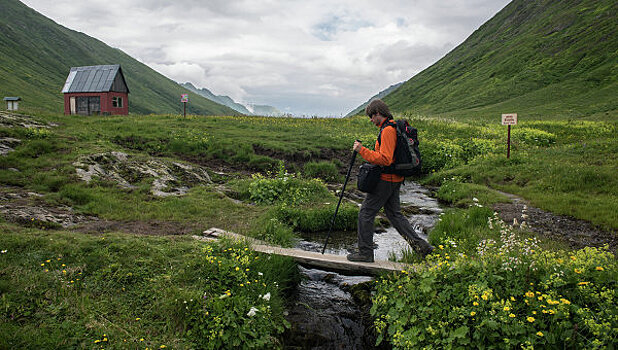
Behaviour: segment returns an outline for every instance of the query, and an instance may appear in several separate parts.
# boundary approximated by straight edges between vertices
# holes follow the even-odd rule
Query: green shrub
[[[264,217],[256,224],[256,228],[249,233],[252,237],[282,246],[287,247],[291,246],[295,236],[292,228],[279,220],[280,219],[274,218]]]
[[[309,162],[304,165],[304,172],[307,177],[312,178],[319,178],[325,181],[335,182],[339,181],[341,177],[339,173],[337,165],[332,162],[326,161],[322,161],[320,162]]]
[[[461,146],[450,140],[430,140],[420,143],[419,148],[422,158],[422,162],[423,172],[428,173],[428,172],[437,171],[444,168],[448,169],[460,164],[463,164],[464,160],[464,150]]]
[[[513,141],[518,141],[523,144],[528,145],[544,147],[547,147],[556,143],[556,137],[554,134],[538,129],[521,127],[517,127],[512,129],[512,137]]]
[[[295,207],[284,205],[278,207],[275,215],[277,219],[289,225],[295,230],[307,232],[325,231],[329,229],[336,206],[336,202],[329,205],[317,207]],[[334,224],[332,229],[339,230],[355,230],[357,226],[357,219],[359,210],[357,206],[347,203],[343,203],[340,207]]]
[[[262,204],[285,203],[295,205],[308,202],[317,199],[321,199],[325,197],[332,196],[324,184],[319,179],[304,180],[286,172],[282,164],[280,164],[279,171],[274,178],[269,178],[265,177],[260,174],[254,174],[253,179],[249,185],[250,199],[257,203]]]
[[[467,238],[453,239],[443,237],[436,252],[428,257],[428,267],[383,279],[377,284],[371,312],[376,319],[375,324],[379,333],[378,342],[388,339],[394,347],[404,349],[439,349],[470,348],[480,349],[563,348],[611,348],[618,339],[618,307],[616,301],[616,281],[618,273],[615,257],[605,249],[587,248],[571,253],[562,251],[552,252],[541,249],[535,239],[519,239],[511,228],[501,223],[497,228],[500,232],[499,238],[480,241],[473,253],[462,253],[461,242]]]

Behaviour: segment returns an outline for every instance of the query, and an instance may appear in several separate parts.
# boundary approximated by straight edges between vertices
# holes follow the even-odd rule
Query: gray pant
[[[411,245],[413,249],[422,253],[430,250],[431,246],[421,238],[417,234],[407,219],[401,214],[400,199],[400,192],[401,182],[397,183],[382,180],[381,179],[373,193],[368,193],[361,207],[358,218],[358,238],[359,252],[364,255],[373,255],[373,249],[374,221],[377,214],[382,207],[384,207],[387,218],[400,235]]]

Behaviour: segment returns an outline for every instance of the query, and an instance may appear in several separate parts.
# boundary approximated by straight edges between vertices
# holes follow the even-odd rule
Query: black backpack
[[[394,156],[395,160],[394,163],[387,167],[383,167],[383,173],[400,175],[405,177],[419,174],[421,170],[421,155],[418,146],[419,142],[418,141],[417,129],[413,127],[405,120],[400,119],[394,122],[391,119],[385,122],[378,136],[378,142],[381,146],[381,133],[384,128],[388,126],[392,126],[396,128],[397,132],[397,141]]]

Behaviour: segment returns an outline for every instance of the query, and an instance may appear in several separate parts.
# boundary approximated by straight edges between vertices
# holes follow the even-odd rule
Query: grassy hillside
[[[23,107],[58,112],[63,111],[63,99],[61,91],[71,66],[81,66],[107,64],[120,64],[130,89],[129,108],[131,113],[177,113],[181,111],[179,100],[180,94],[189,92],[173,81],[160,74],[121,51],[87,35],[71,30],[59,25],[16,0],[0,0],[0,96],[21,96]],[[235,115],[239,113],[229,108],[213,102],[196,94],[190,93],[190,102],[187,107],[188,113],[206,115]]]
[[[616,13],[618,5],[614,0],[571,0],[567,1],[547,0],[532,1],[514,0],[494,17],[483,25],[464,42],[432,66],[418,74],[384,99],[396,111],[462,116],[493,116],[508,112],[517,112],[527,116],[544,117],[571,117],[594,116],[597,120],[616,115],[618,107],[618,46]]]

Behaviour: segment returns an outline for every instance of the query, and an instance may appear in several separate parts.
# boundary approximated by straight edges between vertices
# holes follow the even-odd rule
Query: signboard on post
[[[181,94],[181,103],[183,103],[183,114],[185,118],[186,116],[186,105],[189,100],[189,95],[187,94]]]
[[[502,125],[516,125],[517,123],[517,115],[516,113],[512,113],[510,114],[502,114]]]
[[[506,125],[508,126],[507,147],[507,159],[510,158],[510,147],[511,141],[510,143],[511,135],[511,125],[516,125],[517,123],[517,115],[516,113],[512,113],[510,114],[502,114],[502,125]]]

